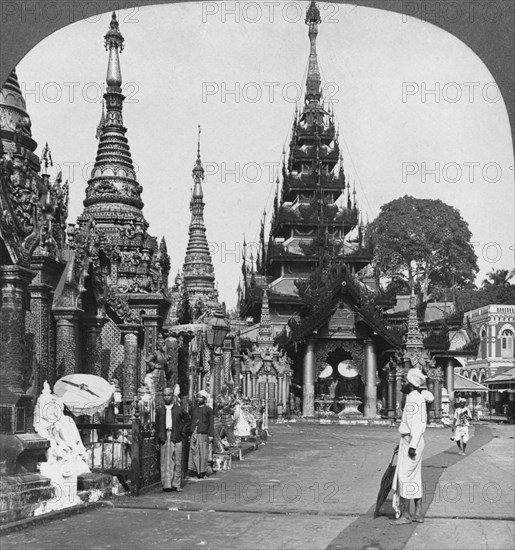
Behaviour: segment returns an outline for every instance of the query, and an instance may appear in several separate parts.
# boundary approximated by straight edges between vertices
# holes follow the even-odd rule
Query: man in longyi
[[[209,394],[204,390],[200,390],[197,395],[197,405],[192,409],[191,416],[191,424],[190,428],[191,432],[190,451],[188,469],[194,471],[199,479],[205,478],[207,472],[209,456],[209,442],[213,441],[214,431],[214,422],[213,409],[206,404]]]
[[[181,482],[182,480],[182,445],[184,440],[186,440],[189,433],[189,416],[177,401],[177,397],[170,387],[163,389],[163,398],[164,404],[157,409],[156,414],[156,436],[161,446],[161,479],[163,491],[173,491],[182,492]]]
[[[421,388],[425,387],[426,378],[420,369],[412,368],[407,372],[407,381],[402,387],[401,391],[407,396],[399,429],[401,436],[399,446],[397,466],[393,482],[394,495],[392,504],[398,517],[392,524],[397,525],[408,524],[413,521],[423,523],[422,506],[422,493],[423,495],[421,469],[424,446],[424,435],[427,421],[426,400],[433,398],[431,393]],[[414,500],[414,516],[410,512],[410,500]]]

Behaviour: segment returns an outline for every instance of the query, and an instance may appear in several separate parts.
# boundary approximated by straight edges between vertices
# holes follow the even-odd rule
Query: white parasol
[[[357,370],[353,367],[350,360],[344,360],[346,361],[341,361],[338,366],[338,371],[343,377],[348,378],[353,378],[359,374]]]
[[[68,408],[73,413],[79,415],[91,415],[102,412],[110,401],[114,391],[114,387],[106,380],[98,376],[87,374],[72,374],[64,377],[57,381],[54,386],[54,393]]]
[[[333,370],[332,366],[327,363],[324,363],[323,366],[324,367],[319,376],[320,379],[324,379],[329,377],[333,374]]]

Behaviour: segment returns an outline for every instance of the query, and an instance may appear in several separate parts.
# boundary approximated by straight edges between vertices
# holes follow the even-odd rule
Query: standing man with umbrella
[[[407,382],[403,384],[401,391],[407,396],[399,430],[401,436],[399,446],[397,466],[393,482],[394,494],[392,504],[396,512],[399,516],[397,520],[390,523],[396,525],[408,524],[413,521],[423,523],[422,506],[422,477],[421,473],[422,455],[424,448],[424,439],[423,435],[426,429],[427,420],[426,399],[422,392],[425,386],[426,378],[420,369],[412,368],[407,372]],[[410,515],[410,500],[414,500],[415,508],[414,515]]]
[[[182,483],[182,442],[187,439],[189,431],[189,417],[181,405],[177,403],[173,392],[171,388],[168,387],[163,390],[163,398],[164,404],[159,407],[156,412],[156,436],[161,446],[161,457],[160,461],[161,471],[161,480],[164,491],[173,491],[182,492],[181,481]]]

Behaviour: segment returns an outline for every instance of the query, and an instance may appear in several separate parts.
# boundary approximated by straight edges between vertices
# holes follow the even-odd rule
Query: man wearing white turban
[[[396,512],[397,520],[390,523],[397,525],[407,524],[413,521],[423,523],[422,508],[422,486],[421,465],[424,446],[424,434],[427,422],[426,401],[421,389],[425,386],[426,378],[420,369],[412,368],[407,372],[407,381],[400,390],[407,396],[399,431],[401,435],[399,446],[397,465],[393,482],[394,495],[392,504]],[[415,506],[414,516],[410,515],[410,500],[414,500]]]

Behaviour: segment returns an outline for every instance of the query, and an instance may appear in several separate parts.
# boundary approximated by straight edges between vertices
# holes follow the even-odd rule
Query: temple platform
[[[279,424],[296,423],[303,423],[327,425],[341,425],[380,426],[391,427],[399,424],[401,420],[386,419],[382,418],[378,419],[344,419],[336,417],[332,418],[300,417],[289,420],[279,420],[273,423]],[[427,424],[427,427],[436,428],[449,428],[444,424],[434,421]]]
[[[383,426],[392,426],[396,424],[395,420],[379,418],[375,419],[355,418],[341,418],[337,416],[329,417],[324,418],[316,417],[298,417],[287,420],[277,420],[273,423],[279,424],[286,423],[303,423],[329,425],[340,425]]]

